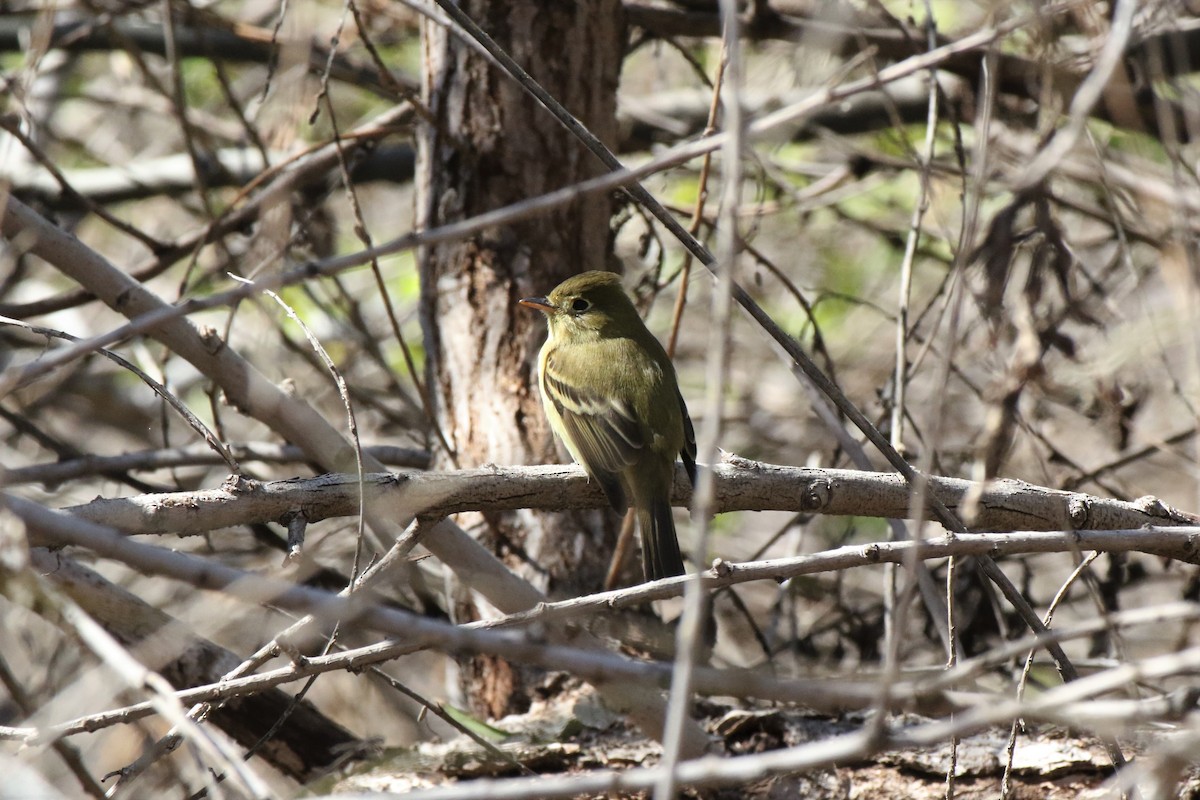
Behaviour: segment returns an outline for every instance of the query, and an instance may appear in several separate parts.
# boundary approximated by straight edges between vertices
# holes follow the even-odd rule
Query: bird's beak
[[[546,297],[530,297],[519,300],[519,305],[529,308],[541,311],[546,314],[550,314],[557,311],[557,307],[552,304]]]

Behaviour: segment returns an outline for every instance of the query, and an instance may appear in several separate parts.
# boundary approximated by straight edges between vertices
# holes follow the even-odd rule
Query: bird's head
[[[563,335],[581,338],[597,337],[603,332],[610,336],[633,325],[640,329],[642,324],[633,303],[623,289],[618,274],[601,271],[588,271],[567,279],[545,296],[525,298],[519,301],[520,305],[541,311],[547,316],[552,337]]]

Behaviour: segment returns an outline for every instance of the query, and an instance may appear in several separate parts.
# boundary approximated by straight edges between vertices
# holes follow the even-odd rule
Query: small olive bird
[[[693,486],[696,480],[696,444],[694,432],[670,359],[659,341],[649,332],[615,273],[590,271],[569,278],[544,297],[524,298],[519,304],[543,312],[548,320],[548,337],[539,354],[539,382],[544,407],[553,431],[562,439],[573,458],[600,484],[613,508],[623,514],[631,500],[637,514],[642,540],[643,565],[646,581],[683,574],[684,569],[671,511],[676,453],[681,456]]]

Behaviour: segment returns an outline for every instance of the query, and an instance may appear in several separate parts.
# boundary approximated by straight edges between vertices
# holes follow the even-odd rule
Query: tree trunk
[[[427,351],[427,380],[438,423],[454,455],[439,453],[440,465],[527,464],[560,460],[542,411],[535,380],[537,350],[546,333],[543,319],[516,304],[520,297],[545,294],[566,276],[606,266],[609,249],[610,198],[602,195],[581,199],[556,211],[460,241],[429,248],[420,253],[421,317]],[[552,116],[501,71],[440,25],[425,22],[423,95],[437,123],[422,126],[418,163],[418,222],[426,228],[452,223],[595,176],[603,168]],[[620,0],[566,3],[557,0],[465,1],[460,6],[555,97],[607,143],[615,141],[615,100],[624,43],[624,27]],[[512,568],[552,595],[571,595],[599,589],[615,541],[613,521],[595,514],[516,514],[458,519]],[[495,717],[527,707],[532,676],[492,659],[475,659],[462,675],[473,709]],[[468,606],[463,613],[480,617],[486,610]]]

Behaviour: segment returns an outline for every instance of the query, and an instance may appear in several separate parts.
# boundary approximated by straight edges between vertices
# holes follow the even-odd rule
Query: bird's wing
[[[692,485],[695,486],[697,479],[696,461],[697,451],[697,443],[693,425],[681,393],[677,389],[677,396],[681,411],[684,430],[684,443],[680,453],[685,466],[685,470]]]
[[[647,445],[642,427],[629,403],[616,392],[607,393],[589,390],[563,378],[561,360],[552,352],[546,360],[541,390],[559,416],[566,434],[568,449],[587,471],[600,482],[614,507],[622,511],[627,504],[618,477],[625,468],[636,462],[640,450]]]

